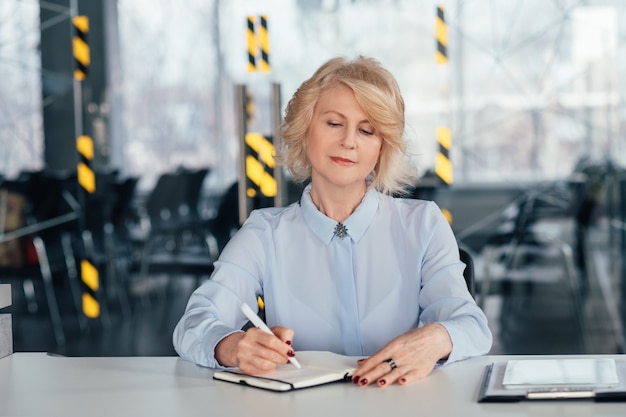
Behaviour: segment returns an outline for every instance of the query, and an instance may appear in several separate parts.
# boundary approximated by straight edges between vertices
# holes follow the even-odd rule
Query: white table
[[[294,416],[356,416],[360,417],[443,416],[467,417],[476,416],[582,416],[597,417],[626,415],[626,403],[597,403],[586,401],[525,402],[506,404],[478,404],[476,400],[485,365],[495,361],[506,361],[514,356],[480,357],[450,365],[434,371],[427,379],[406,387],[392,386],[382,389],[373,387],[361,388],[350,383],[329,385],[288,393],[275,393],[212,380],[212,370],[200,367],[175,357],[67,358],[50,356],[43,353],[16,353],[0,360],[0,415],[23,416],[171,416],[231,416],[235,417]]]

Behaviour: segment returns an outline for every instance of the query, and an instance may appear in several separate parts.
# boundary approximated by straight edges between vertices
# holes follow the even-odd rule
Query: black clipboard
[[[571,400],[586,400],[598,402],[626,402],[626,361],[619,359],[615,359],[615,370],[617,374],[617,381],[610,380],[610,383],[594,382],[587,384],[582,383],[570,384],[553,384],[543,383],[536,385],[529,384],[519,385],[509,385],[503,384],[506,369],[509,361],[496,362],[486,366],[481,383],[478,396],[478,403],[496,403],[530,401]],[[570,366],[567,360],[559,359],[564,362],[565,366]],[[594,361],[598,358],[586,358],[585,360]],[[551,361],[556,359],[545,359]]]

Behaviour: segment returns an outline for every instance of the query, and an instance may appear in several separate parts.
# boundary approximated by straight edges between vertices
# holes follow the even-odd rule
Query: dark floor
[[[588,273],[578,271],[580,280],[585,283],[579,303],[575,303],[569,286],[558,281],[511,285],[504,294],[493,293],[486,298],[483,305],[495,337],[492,354],[504,354],[623,353],[624,342],[619,311],[619,286],[610,271],[612,251],[604,242],[604,235],[591,237]],[[101,319],[90,320],[88,327],[81,331],[75,314],[70,313],[70,307],[62,308],[66,341],[64,345],[57,345],[43,302],[36,313],[28,311],[21,285],[13,285],[13,334],[15,351],[45,351],[68,356],[150,356],[175,355],[171,341],[172,331],[196,282],[194,277],[174,277],[170,286],[157,285],[148,297],[133,297],[131,314],[123,316],[113,301],[108,322]],[[480,284],[484,263],[478,253],[476,274]],[[164,278],[154,277],[154,283],[163,284]]]

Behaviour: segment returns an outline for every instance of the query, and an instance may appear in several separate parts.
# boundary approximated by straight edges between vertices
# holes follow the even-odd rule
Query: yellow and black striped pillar
[[[449,154],[452,142],[451,132],[449,128],[445,127],[437,127],[436,134],[438,145],[438,152],[436,157],[435,172],[440,181],[446,185],[451,185],[453,180],[453,172]],[[452,224],[453,217],[451,212],[447,209],[442,207],[441,210],[444,215],[450,224]]]
[[[452,136],[450,128],[446,126],[440,126],[436,128],[436,136],[438,147],[435,164],[435,174],[443,185],[451,185],[453,180],[453,167],[450,158],[450,152],[452,144]],[[436,47],[435,56],[435,63],[438,65],[448,65],[448,46],[447,29],[445,19],[444,6],[438,6],[436,11],[435,32]],[[452,224],[453,217],[451,212],[447,209],[442,207],[442,212],[450,224]],[[442,91],[448,91],[444,87]]]
[[[444,185],[450,185],[453,179],[452,172],[452,164],[450,160],[450,153],[452,142],[452,137],[450,128],[444,125],[436,128],[436,136],[438,148],[435,165],[435,173]],[[440,65],[448,63],[447,48],[447,31],[446,27],[443,6],[438,6],[437,11],[435,30],[436,45],[435,62]],[[441,91],[448,91],[444,87]]]
[[[236,99],[238,134],[240,143],[238,162],[238,208],[240,225],[244,223],[251,211],[258,208],[284,205],[284,179],[282,167],[275,163],[275,149],[280,139],[280,89],[278,84],[272,84],[272,96],[270,101],[271,117],[271,133],[255,133],[261,131],[255,126],[250,126],[251,121],[256,122],[259,117],[254,113],[253,95],[248,93],[246,85],[238,84],[235,91]]]
[[[87,42],[87,34],[89,30],[89,21],[87,16],[77,16],[72,19],[72,22],[74,27],[73,46],[73,54],[76,65],[74,73],[74,77],[76,80],[83,81],[86,77],[88,68],[90,64],[90,48]]]
[[[438,178],[446,185],[452,184],[453,180],[453,168],[450,159],[450,152],[452,141],[451,130],[447,127],[438,127],[436,130],[436,137],[438,145],[438,149],[435,166],[435,172]]]
[[[260,16],[259,44],[260,48],[260,53],[261,59],[259,64],[259,68],[261,72],[270,72],[271,69],[269,59],[269,40],[267,24],[267,16],[263,15],[264,16]]]
[[[79,156],[79,161],[77,167],[77,175],[82,195],[83,209],[83,216],[85,216],[85,209],[87,197],[96,191],[96,183],[95,174],[92,168],[92,163],[94,156],[94,144],[92,138],[86,135],[82,135],[77,138],[76,146]],[[91,259],[86,256],[80,263],[80,267],[81,279],[83,283],[82,306],[83,313],[86,317],[93,318],[99,317],[100,313],[100,305],[96,295],[99,289],[99,274]]]
[[[89,194],[94,194],[96,185],[95,179],[95,175],[91,165],[94,157],[94,144],[92,138],[86,135],[80,135],[77,140],[77,149],[80,159],[77,166],[77,171],[78,181],[81,188],[83,190]]]
[[[255,199],[258,197],[276,198],[278,185],[274,175],[274,171],[275,163],[274,158],[275,148],[271,137],[266,137],[258,133],[250,132],[245,134],[245,153],[246,189],[246,195],[248,199]],[[264,310],[265,306],[263,298],[260,295],[257,299],[260,318],[265,318]]]
[[[248,62],[247,66],[248,72],[256,72],[257,70],[263,72],[270,72],[271,70],[269,58],[269,46],[268,23],[267,16],[263,15],[258,17],[259,22],[258,27],[258,32],[256,29],[257,16],[247,16],[247,48]]]
[[[247,67],[249,72],[256,72],[256,59],[257,47],[255,35],[255,16],[247,16],[247,31],[246,35],[247,43],[247,47],[248,63]]]
[[[246,182],[246,193],[248,198],[253,198],[260,196],[271,198],[275,197],[277,193],[277,183],[274,177],[274,154],[275,150],[271,137],[265,137],[259,133],[254,133],[250,132],[245,134],[245,147],[246,153],[245,160]]]
[[[444,6],[437,6],[437,14],[435,26],[436,49],[435,62],[438,64],[448,64],[448,53],[447,49],[448,45],[447,33],[447,29],[445,21],[444,10]]]

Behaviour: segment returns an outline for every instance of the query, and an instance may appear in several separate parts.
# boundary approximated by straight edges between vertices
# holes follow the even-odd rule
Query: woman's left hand
[[[445,327],[437,323],[433,323],[412,330],[394,339],[385,345],[380,351],[368,358],[359,361],[359,368],[355,371],[352,381],[361,386],[375,384],[382,387],[397,383],[403,385],[408,384],[424,378],[429,375],[438,361],[448,356],[452,349],[452,343],[449,335]]]

